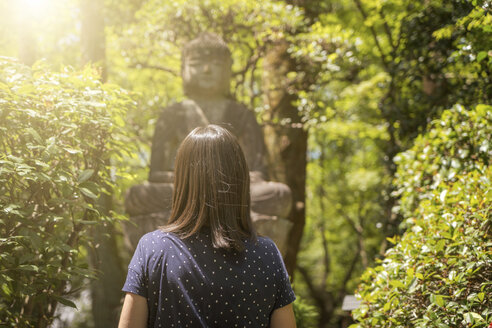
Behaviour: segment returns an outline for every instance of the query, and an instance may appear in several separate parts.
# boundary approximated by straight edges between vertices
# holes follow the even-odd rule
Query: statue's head
[[[228,95],[230,90],[231,66],[232,62],[231,53],[225,42],[217,35],[210,33],[202,33],[199,37],[191,41],[184,46],[182,53],[182,75],[185,94],[189,97],[215,97]]]

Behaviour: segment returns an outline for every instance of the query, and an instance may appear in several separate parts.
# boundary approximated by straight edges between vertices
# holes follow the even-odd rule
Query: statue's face
[[[204,50],[202,51],[197,51],[187,56],[183,63],[182,76],[186,94],[191,97],[196,96],[214,97],[223,96],[229,93],[230,73],[230,58],[224,58],[224,56],[218,56],[216,52]]]

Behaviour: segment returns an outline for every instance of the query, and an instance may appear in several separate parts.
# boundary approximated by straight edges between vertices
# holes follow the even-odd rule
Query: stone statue
[[[230,51],[224,41],[214,34],[204,33],[184,47],[182,54],[182,76],[185,95],[190,98],[164,108],[156,124],[152,145],[149,179],[145,184],[132,187],[126,195],[125,206],[133,224],[126,225],[125,232],[133,248],[141,235],[165,223],[170,212],[172,196],[174,161],[178,146],[188,133],[196,127],[211,124],[222,125],[236,135],[243,150],[250,170],[251,186],[252,218],[259,233],[271,237],[283,253],[286,248],[286,240],[291,223],[285,219],[289,214],[292,200],[290,189],[282,183],[267,181],[266,150],[261,128],[257,122],[254,113],[229,97],[232,58]]]

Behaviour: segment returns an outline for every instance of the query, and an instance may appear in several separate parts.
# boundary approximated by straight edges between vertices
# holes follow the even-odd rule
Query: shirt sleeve
[[[283,307],[295,301],[296,297],[291,285],[289,277],[281,254],[277,247],[273,244],[275,248],[278,260],[277,271],[277,292],[275,302],[273,308],[273,310]]]
[[[142,296],[147,298],[148,290],[148,278],[146,272],[146,263],[147,263],[144,251],[143,250],[143,236],[139,242],[132,258],[128,267],[128,272],[127,276],[126,281],[122,289],[123,292],[128,292]]]

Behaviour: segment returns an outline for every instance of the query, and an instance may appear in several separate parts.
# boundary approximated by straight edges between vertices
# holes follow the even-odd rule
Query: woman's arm
[[[121,314],[119,323],[118,328],[144,328],[147,326],[148,314],[147,299],[139,295],[131,293],[126,293],[126,294]]]
[[[290,304],[283,307],[274,310],[271,316],[270,325],[271,328],[296,328],[296,323],[294,314],[292,304]]]

